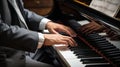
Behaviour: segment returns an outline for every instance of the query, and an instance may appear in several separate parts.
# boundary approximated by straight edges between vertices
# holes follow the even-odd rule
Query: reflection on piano
[[[101,24],[108,26],[113,30],[119,34],[120,34],[120,21],[114,18],[108,16],[100,12],[90,8],[82,4],[75,2],[75,0],[54,0],[55,4],[53,10],[47,17],[55,21],[59,21],[68,26],[72,28],[78,35],[78,36],[74,38],[78,45],[79,46],[74,47],[64,46],[66,45],[53,46],[53,47],[56,51],[57,56],[55,57],[59,59],[57,60],[60,61],[63,67],[120,67],[120,41],[117,41],[113,42],[109,40],[109,38],[104,37],[100,35],[99,34],[94,32],[88,35],[84,34],[82,34],[80,30],[79,30],[81,26],[78,22],[78,21],[85,20],[91,20],[87,17],[90,17],[95,18],[93,19],[101,22]]]

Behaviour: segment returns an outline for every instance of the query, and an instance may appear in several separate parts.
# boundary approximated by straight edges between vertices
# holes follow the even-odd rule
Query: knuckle
[[[72,37],[67,37],[70,39],[72,39]]]

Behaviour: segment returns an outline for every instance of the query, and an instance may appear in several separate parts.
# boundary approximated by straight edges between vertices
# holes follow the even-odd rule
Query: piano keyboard
[[[62,60],[66,65],[66,67],[115,67],[113,66],[118,67],[120,63],[120,53],[119,49],[114,46],[104,38],[96,34],[92,34],[88,36],[90,38],[86,38],[91,42],[92,46],[96,47],[100,52],[101,50],[101,53],[104,53],[102,54],[106,56],[104,57],[94,51],[94,49],[92,49],[82,41],[78,38],[77,37],[73,39],[78,43],[78,46],[74,47],[70,47],[63,45],[55,45],[54,47],[57,52],[61,58]],[[108,58],[106,61],[106,57]],[[110,64],[113,63],[115,64]]]
[[[94,47],[105,56],[108,60],[112,61],[112,64],[119,66],[120,64],[120,49],[115,46],[106,40],[107,39],[97,34],[93,33],[94,34],[89,34],[86,39],[87,39],[87,42],[88,40],[93,47]]]
[[[90,55],[89,57],[86,53],[86,55],[81,54],[77,55],[73,52],[75,51],[70,50],[72,49],[67,48],[64,50],[58,50],[60,49],[57,47],[63,47],[62,46],[55,46],[56,51],[57,50],[58,51],[57,52],[63,61],[64,64],[65,62],[66,66],[67,67],[105,67],[103,66],[109,67],[113,67],[101,57],[100,56],[96,57],[94,56],[96,55]],[[58,49],[56,49],[56,47],[58,48]]]

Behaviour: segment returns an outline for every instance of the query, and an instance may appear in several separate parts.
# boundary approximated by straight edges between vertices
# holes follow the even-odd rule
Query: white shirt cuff
[[[38,33],[39,38],[38,47],[39,48],[41,48],[44,43],[44,41],[45,39],[43,34],[42,33]]]
[[[46,18],[43,18],[40,23],[39,28],[40,30],[44,30],[46,25],[49,21],[52,21]]]

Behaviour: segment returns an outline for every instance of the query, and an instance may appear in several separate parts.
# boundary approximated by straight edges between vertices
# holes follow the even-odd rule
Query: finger
[[[68,41],[71,46],[75,46],[76,44],[74,40],[70,37],[69,36]]]
[[[63,41],[59,42],[59,44],[62,44],[69,45],[67,41]]]
[[[67,41],[69,45],[73,47],[74,46],[73,42],[69,39],[66,39],[66,41]]]
[[[65,37],[65,39],[63,40],[67,41],[70,46],[75,46],[75,44],[71,38],[72,37]]]
[[[68,27],[65,28],[65,33],[69,34],[71,37],[76,37],[77,34],[71,29]]]
[[[68,31],[70,31],[74,38],[75,36],[76,38],[76,34],[77,35],[75,31],[68,27]]]
[[[56,34],[60,34],[55,30],[53,29],[52,28],[51,33]]]
[[[78,46],[77,45],[76,41],[72,38],[69,39],[72,41],[74,46]]]
[[[68,45],[72,46],[71,41],[70,42],[68,36],[63,36],[63,39],[62,40],[67,42]]]

